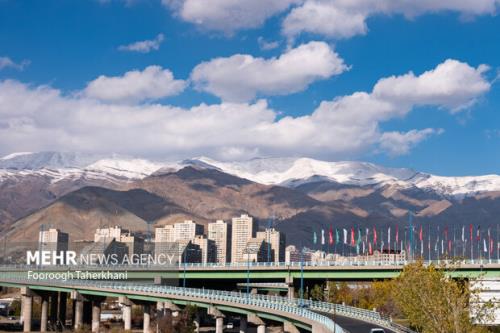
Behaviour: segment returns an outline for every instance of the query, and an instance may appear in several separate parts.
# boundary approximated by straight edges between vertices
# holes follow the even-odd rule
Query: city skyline
[[[272,1],[264,11],[261,4],[236,1],[230,6],[221,0],[210,14],[198,11],[197,0],[190,0],[177,3],[166,1],[91,1],[77,4],[49,1],[43,5],[4,1],[0,3],[2,23],[0,41],[5,46],[0,57],[1,133],[6,138],[0,150],[0,155],[23,151],[78,151],[176,159],[204,155],[225,160],[239,160],[259,156],[304,156],[330,160],[364,160],[394,167],[407,167],[443,175],[498,174],[500,163],[497,152],[499,147],[497,70],[499,49],[494,40],[500,19],[495,15],[498,5],[494,0],[468,1],[435,5],[385,4],[380,7],[361,2],[347,8],[339,2],[293,1]],[[340,19],[326,22],[314,16],[315,5]],[[241,13],[241,20],[232,20],[230,13]],[[297,65],[304,56],[309,63]],[[27,105],[21,101],[29,99],[36,102]]]

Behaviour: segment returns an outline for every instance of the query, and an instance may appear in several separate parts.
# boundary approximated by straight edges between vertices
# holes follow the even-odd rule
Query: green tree
[[[444,270],[433,265],[424,266],[422,262],[418,262],[406,266],[400,276],[394,280],[393,296],[395,304],[409,321],[410,325],[423,333],[463,333],[482,332],[482,328],[474,326],[470,316],[470,300],[475,294],[470,290],[468,281],[461,279],[451,279],[446,276]],[[475,318],[481,320],[486,316],[491,304],[475,308]]]

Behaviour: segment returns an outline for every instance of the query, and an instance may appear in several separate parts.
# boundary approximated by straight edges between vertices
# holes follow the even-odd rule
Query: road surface
[[[351,333],[370,333],[371,328],[383,328],[386,333],[396,333],[395,331],[384,328],[377,325],[354,319],[337,315],[336,315],[334,319],[332,314],[325,314],[334,320],[337,324]]]

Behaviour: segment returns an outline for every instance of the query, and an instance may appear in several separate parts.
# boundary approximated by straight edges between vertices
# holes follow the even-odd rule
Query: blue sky
[[[241,0],[215,0],[209,11],[202,0],[68,1],[0,1],[0,154],[18,151],[69,150],[126,154],[162,159],[174,159],[200,155],[229,160],[266,156],[306,156],[328,160],[363,160],[396,167],[408,167],[443,175],[499,174],[500,165],[500,93],[495,80],[500,63],[500,18],[495,15],[499,4],[494,0],[458,0],[455,5],[438,5],[425,1],[418,5],[398,0],[380,6],[371,0],[358,0],[346,7],[341,0],[272,0],[268,2]],[[158,45],[148,50],[134,51],[130,44],[148,40]],[[313,5],[334,17],[317,16],[310,9]],[[391,77],[375,92],[371,93],[378,81]],[[258,39],[274,44],[264,49]],[[125,74],[135,70],[135,77]],[[164,40],[155,40],[161,34]]]

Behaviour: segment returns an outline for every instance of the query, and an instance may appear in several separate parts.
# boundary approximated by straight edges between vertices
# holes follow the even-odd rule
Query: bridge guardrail
[[[337,332],[342,333],[345,331],[330,318],[305,308],[283,302],[279,299],[258,297],[255,295],[207,289],[200,289],[164,286],[149,284],[142,284],[119,282],[95,281],[84,280],[78,281],[67,280],[69,281],[58,281],[60,285],[65,285],[69,287],[80,288],[90,287],[100,289],[110,289],[112,290],[130,292],[154,293],[171,296],[183,296],[207,300],[209,304],[215,301],[223,301],[237,304],[241,307],[243,305],[248,305],[266,309],[270,309],[289,314],[291,318],[297,319],[304,318],[317,323],[325,327],[331,332]],[[24,284],[35,284],[32,280],[23,279],[16,276],[8,277],[4,276],[3,281]],[[44,281],[49,285],[54,285],[54,280],[38,280],[37,283],[44,285]]]
[[[179,269],[204,268],[211,269],[249,268],[262,268],[273,267],[289,269],[296,269],[302,267],[306,268],[311,267],[323,268],[336,267],[403,267],[413,261],[392,261],[388,262],[370,261],[360,261],[354,260],[352,261],[333,261],[311,262],[281,262],[277,263],[273,262],[251,262],[227,263],[223,264],[217,263],[178,263],[172,266],[160,265],[156,264],[140,265],[128,264],[130,265],[107,265],[103,264],[85,265],[70,265],[45,266],[41,267],[34,265],[19,264],[5,265],[0,265],[0,270],[7,270],[18,269],[20,270],[45,268],[50,269],[70,269],[103,268],[109,270],[121,270],[128,269],[139,270],[162,269],[166,268]],[[439,260],[423,261],[425,265],[436,264],[452,264],[452,263],[482,267],[494,264],[500,264],[500,260],[467,260],[455,261],[449,260]]]

